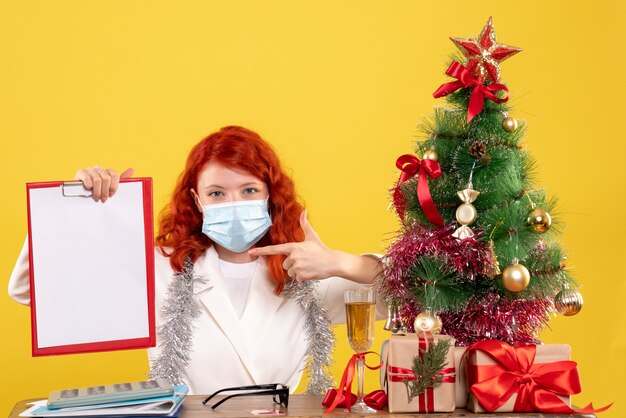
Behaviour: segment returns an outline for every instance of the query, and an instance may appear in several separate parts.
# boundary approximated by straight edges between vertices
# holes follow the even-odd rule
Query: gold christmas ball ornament
[[[502,282],[504,287],[508,290],[512,292],[518,292],[524,290],[528,285],[530,281],[530,274],[527,268],[515,260],[513,264],[506,267],[502,272]]]
[[[430,312],[426,311],[421,313],[417,315],[414,321],[414,329],[416,333],[440,334],[442,327],[442,322],[439,316]]]
[[[565,316],[572,316],[577,314],[581,311],[583,304],[583,299],[581,294],[577,290],[573,289],[564,289],[555,296],[554,301],[556,311]]]
[[[535,206],[532,210],[528,217],[527,221],[528,225],[532,226],[534,230],[541,233],[546,232],[550,228],[552,220],[551,216],[548,212],[541,208]]]
[[[438,161],[438,155],[434,148],[430,148],[430,149],[426,151],[423,155],[423,159],[433,160],[434,161]]]
[[[504,130],[510,133],[515,132],[518,128],[518,122],[515,118],[511,117],[507,117],[503,120],[502,125]]]

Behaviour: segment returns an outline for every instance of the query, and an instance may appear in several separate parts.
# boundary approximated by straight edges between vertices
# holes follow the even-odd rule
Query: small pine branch
[[[419,355],[414,357],[412,370],[416,377],[412,382],[405,378],[404,383],[406,387],[408,400],[409,404],[417,396],[422,395],[428,388],[435,388],[441,384],[443,379],[442,370],[447,364],[446,358],[448,353],[451,348],[451,340],[447,339],[440,339],[426,350],[419,348]]]

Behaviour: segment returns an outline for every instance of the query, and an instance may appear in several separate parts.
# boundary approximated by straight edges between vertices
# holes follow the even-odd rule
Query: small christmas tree
[[[418,143],[416,152],[422,159],[410,154],[401,156],[395,165],[402,171],[394,192],[393,203],[402,223],[398,237],[388,248],[382,291],[390,307],[389,330],[440,332],[454,337],[460,346],[491,338],[513,343],[538,343],[538,333],[548,322],[550,313],[557,311],[565,315],[575,314],[582,308],[582,301],[575,282],[567,272],[565,254],[554,238],[557,229],[550,217],[556,202],[532,185],[533,159],[520,145],[526,126],[509,116],[508,88],[500,82],[500,63],[522,49],[497,43],[491,17],[478,37],[473,39],[450,38],[467,59],[464,65],[454,60],[445,73],[455,79],[437,88],[434,97],[447,97],[448,107],[436,107],[432,116],[421,125],[426,138]]]

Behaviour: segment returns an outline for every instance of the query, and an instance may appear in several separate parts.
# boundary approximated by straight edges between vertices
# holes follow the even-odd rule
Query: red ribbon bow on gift
[[[330,389],[323,400],[322,405],[327,407],[324,413],[330,413],[338,406],[345,406],[349,411],[352,404],[356,402],[356,396],[351,393],[352,382],[355,374],[356,363],[358,359],[365,361],[365,356],[371,353],[378,354],[369,350],[368,352],[354,354],[350,359],[345,369],[338,389]],[[381,390],[377,390],[364,397],[364,402],[369,406],[378,410],[383,409],[387,404],[387,395]],[[371,370],[378,370],[382,365],[370,366],[365,363],[365,366]],[[346,404],[346,396],[350,396],[350,403]]]
[[[507,101],[509,96],[507,87],[502,84],[496,83],[485,85],[483,76],[474,77],[472,73],[461,64],[457,62],[452,62],[446,72],[446,74],[457,79],[457,81],[449,82],[442,85],[432,94],[436,99],[447,95],[461,88],[474,87],[471,94],[468,106],[467,123],[471,122],[474,117],[482,111],[485,97],[496,103],[502,103]],[[505,97],[501,98],[494,95],[498,91],[505,91]]]
[[[406,154],[399,157],[396,161],[396,166],[401,172],[397,186],[394,192],[394,203],[398,211],[399,216],[403,219],[405,206],[400,189],[400,185],[417,174],[418,176],[416,191],[420,204],[428,220],[433,224],[437,226],[443,226],[443,220],[434,203],[429,190],[428,177],[433,178],[438,178],[442,174],[440,166],[437,161],[428,159],[420,160],[412,154]]]
[[[557,395],[566,396],[580,393],[581,389],[580,379],[576,363],[568,360],[541,364],[534,364],[536,349],[536,345],[518,346],[512,346],[499,340],[485,340],[468,347],[467,354],[472,350],[481,350],[495,361],[496,365],[468,365],[467,371],[470,390],[485,409],[492,412],[504,404],[513,394],[517,394],[514,412],[528,412],[535,411],[547,413],[561,413],[568,414],[601,412],[609,408],[612,404],[599,409],[594,409],[591,403],[583,409],[574,410],[567,405]]]

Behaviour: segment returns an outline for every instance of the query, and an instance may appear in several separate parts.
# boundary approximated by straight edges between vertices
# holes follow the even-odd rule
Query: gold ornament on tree
[[[506,113],[504,113],[504,118],[502,124],[502,126],[505,131],[510,133],[515,132],[518,128],[518,122],[515,118],[511,117]]]
[[[395,319],[396,307],[392,304],[388,304],[387,307],[387,317],[386,322],[383,329],[388,330],[388,331],[392,329],[392,326]]]
[[[570,289],[566,287],[557,294],[554,299],[555,309],[561,314],[565,316],[572,316],[578,314],[581,310],[583,306],[583,299],[581,294],[575,289]]]
[[[472,188],[473,171],[476,165],[474,161],[470,174],[468,184],[466,188],[457,192],[457,194],[463,203],[457,208],[455,216],[457,221],[461,226],[452,233],[452,236],[460,240],[470,237],[474,235],[473,231],[468,227],[477,219],[477,210],[472,204],[481,193]]]
[[[393,332],[391,333],[397,333],[403,328],[401,317],[400,318],[398,307],[394,304],[390,303],[387,307],[387,319],[383,329]]]
[[[530,281],[531,276],[529,271],[524,265],[520,264],[518,259],[514,259],[512,264],[506,267],[502,272],[502,283],[504,287],[508,290],[512,292],[518,292],[524,290],[528,285]]]
[[[439,334],[442,329],[442,322],[439,316],[432,313],[429,309],[417,315],[414,321],[414,327],[415,333],[420,334]]]
[[[488,249],[491,254],[493,259],[493,263],[487,268],[485,275],[490,278],[495,278],[501,274],[499,263],[497,259],[497,255],[495,254],[495,250],[493,240],[490,239],[488,243]]]
[[[456,220],[461,226],[457,229],[456,229],[452,235],[456,238],[461,240],[475,235],[469,226],[477,219],[477,210],[472,204],[476,199],[480,193],[472,188],[471,181],[466,188],[456,193],[464,203],[459,206],[456,211]]]
[[[494,278],[498,277],[501,273],[500,265],[497,259],[497,255],[495,251],[495,245],[492,238],[496,230],[504,223],[504,219],[500,219],[496,225],[495,225],[490,234],[489,237],[487,248],[491,256],[493,262],[486,267],[485,275],[490,278]]]
[[[423,155],[423,159],[433,160],[434,161],[438,161],[438,155],[433,146],[429,150],[425,151],[425,152]]]
[[[527,222],[534,230],[540,233],[544,233],[550,228],[552,220],[551,216],[548,212],[543,209],[538,207],[533,203],[531,206],[531,211],[528,217]]]
[[[537,207],[535,203],[531,200],[529,195],[527,192],[526,195],[530,201],[531,211],[528,216],[527,220],[527,224],[533,228],[536,232],[543,233],[549,230],[551,226],[552,221],[551,216],[545,209]]]

